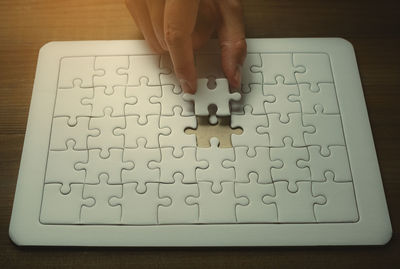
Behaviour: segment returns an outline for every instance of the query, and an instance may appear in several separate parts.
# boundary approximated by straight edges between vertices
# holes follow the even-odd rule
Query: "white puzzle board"
[[[197,128],[197,114],[208,115],[207,107],[199,101],[202,97],[184,96],[171,70],[169,57],[153,54],[144,41],[106,41],[52,42],[45,45],[40,51],[10,227],[10,238],[19,245],[157,246],[262,246],[285,245],[351,245],[384,244],[391,238],[391,227],[353,47],[347,41],[337,38],[311,39],[248,39],[248,58],[243,66],[241,98],[238,102],[237,93],[230,94],[220,66],[217,45],[213,43],[196,54],[199,94],[209,90],[206,78],[216,79],[216,89],[222,93],[213,101],[222,103],[216,115],[231,114],[231,127],[241,127],[244,133],[231,135],[232,148],[218,148],[218,139],[211,139],[211,148],[196,147],[196,134],[185,134],[184,128]]]

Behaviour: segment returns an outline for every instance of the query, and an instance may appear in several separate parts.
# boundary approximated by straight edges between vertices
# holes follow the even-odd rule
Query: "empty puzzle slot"
[[[186,134],[195,134],[196,138],[197,146],[201,148],[205,148],[210,147],[210,140],[213,136],[219,139],[220,143],[219,148],[232,148],[231,134],[239,135],[243,133],[243,129],[239,127],[235,128],[231,128],[231,117],[217,117],[217,124],[210,125],[208,116],[198,116],[197,121],[198,125],[196,129],[188,128],[184,129]]]

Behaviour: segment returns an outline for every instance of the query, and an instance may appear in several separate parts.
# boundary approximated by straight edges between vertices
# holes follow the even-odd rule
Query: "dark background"
[[[63,40],[142,39],[141,35],[127,11],[122,0],[0,0],[0,6],[0,267],[83,267],[109,267],[114,266],[171,268],[188,267],[218,267],[247,268],[271,267],[290,268],[294,267],[327,268],[378,268],[399,267],[400,242],[399,236],[400,213],[398,208],[400,200],[399,161],[400,144],[399,140],[400,120],[399,106],[400,92],[399,86],[400,10],[398,1],[338,0],[332,1],[302,0],[243,0],[247,37],[344,37],[354,44],[366,100],[394,232],[392,240],[385,246],[359,247],[237,248],[109,248],[17,247],[8,239],[8,230],[31,95],[38,51],[41,46],[48,41]]]

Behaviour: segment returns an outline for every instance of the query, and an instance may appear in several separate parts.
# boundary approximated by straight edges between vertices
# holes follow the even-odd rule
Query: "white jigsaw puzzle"
[[[309,50],[304,46],[278,46],[280,42],[271,40],[275,49],[262,49],[252,43],[242,69],[242,85],[240,89],[231,89],[221,67],[220,54],[206,50],[194,55],[198,78],[196,94],[184,93],[174,72],[172,62],[168,55],[156,55],[145,47],[127,46],[113,54],[105,41],[101,50],[92,51],[82,42],[88,53],[62,57],[52,64],[55,76],[52,91],[43,82],[35,87],[38,92],[44,84],[46,91],[40,97],[54,97],[40,109],[53,112],[29,120],[28,131],[40,120],[41,136],[34,139],[27,131],[24,152],[35,150],[36,165],[29,164],[29,158],[24,155],[14,206],[13,229],[20,227],[34,215],[34,223],[27,231],[41,227],[31,244],[42,243],[39,237],[50,238],[48,244],[80,245],[161,245],[270,245],[300,244],[316,231],[316,238],[305,243],[312,245],[351,243],[348,237],[357,239],[354,243],[377,243],[368,239],[375,232],[378,203],[373,191],[382,189],[372,178],[375,158],[373,147],[366,146],[365,139],[370,139],[369,126],[361,125],[357,112],[363,113],[363,105],[345,97],[351,95],[352,87],[343,88],[343,78],[351,80],[353,73],[335,62],[336,52],[318,52],[316,45]],[[221,131],[229,140],[222,143],[212,134],[208,147],[199,143],[201,122],[216,124],[209,128],[221,128],[224,117],[230,117]],[[37,95],[32,101],[31,113],[38,113]],[[242,134],[226,135],[232,128],[242,128]],[[349,113],[349,103],[360,109],[354,114]],[[76,229],[85,233],[78,242]],[[48,76],[39,68],[38,78]],[[365,205],[371,199],[377,207]],[[23,203],[22,195],[31,200]],[[196,129],[189,135],[185,129]],[[337,237],[339,229],[343,236]]]

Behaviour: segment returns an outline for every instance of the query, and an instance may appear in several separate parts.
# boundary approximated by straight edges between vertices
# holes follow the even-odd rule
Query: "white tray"
[[[118,179],[98,189],[97,181],[89,182],[89,170],[85,163],[75,166],[76,172],[86,171],[82,183],[72,181],[69,200],[80,212],[71,211],[71,207],[56,204],[67,196],[53,192],[62,186],[48,179],[50,174],[65,175],[67,166],[56,164],[54,155],[66,150],[55,147],[54,137],[64,112],[61,103],[69,101],[59,93],[72,85],[71,77],[81,74],[84,89],[93,91],[93,82],[106,86],[137,87],[137,72],[129,69],[138,60],[133,56],[144,55],[153,56],[140,63],[140,74],[148,74],[150,84],[156,87],[165,84],[177,85],[172,76],[155,76],[152,64],[155,57],[144,41],[107,41],[51,42],[43,46],[40,51],[10,227],[10,238],[18,245],[140,246],[278,246],[301,245],[367,245],[384,244],[390,240],[392,232],[380,174],[353,47],[346,40],[335,38],[306,38],[302,39],[248,39],[248,59],[243,68],[244,89],[251,88],[251,94],[243,94],[241,103],[232,103],[232,125],[258,127],[256,136],[265,135],[269,138],[264,146],[247,137],[232,136],[233,149],[198,149],[191,139],[186,142],[174,140],[195,151],[198,159],[203,157],[213,164],[220,154],[232,159],[224,167],[233,166],[236,173],[221,182],[220,177],[210,181],[199,169],[194,172],[197,178],[187,178],[192,194],[185,195],[180,187],[178,195],[185,196],[184,212],[182,207],[168,208],[172,195],[162,195],[161,189],[172,184],[157,176],[152,180],[136,183]],[[300,95],[299,111],[292,111],[292,102],[276,106],[267,98],[263,108],[254,103],[260,100],[251,95],[260,90],[266,94],[273,93],[275,75],[285,74],[285,84],[306,95]],[[260,160],[252,159],[246,161],[236,157],[243,151],[243,146],[261,148],[270,155],[268,174],[263,182],[254,178],[254,173],[246,178],[239,178],[239,170],[251,165],[259,165]],[[139,113],[137,119],[144,122],[150,108],[145,105],[128,113],[125,105],[118,116],[122,123],[105,123],[104,128],[119,128],[122,145],[116,148],[116,157],[127,151],[127,136],[133,133],[120,126],[128,122],[129,113]],[[76,67],[68,66],[68,61],[77,58],[112,68],[113,63],[120,61],[122,67],[128,68],[126,81],[112,80],[121,75],[121,70],[103,79],[101,72],[85,73],[85,64]],[[218,69],[217,47],[215,42],[202,50],[196,58],[199,72],[206,75],[209,69],[212,75],[220,77],[222,73]],[[126,205],[122,193],[136,186],[149,190],[158,202],[151,212],[145,207],[150,198],[140,200],[143,210]],[[281,114],[281,121],[299,117],[306,129],[298,133],[292,148],[280,145],[287,131],[280,131],[277,108]],[[326,179],[315,176],[323,168],[314,157],[318,155],[317,145],[321,145],[321,153],[326,154],[335,147],[345,156],[332,162],[328,168],[336,173],[325,173]],[[312,99],[303,91],[309,86],[314,90],[330,88],[323,102],[324,112],[316,115],[308,101]],[[94,102],[89,111],[76,110],[72,113],[83,117],[90,128],[93,120],[101,118],[101,110],[94,112]],[[306,152],[306,160],[289,169],[280,170],[278,158],[284,162]],[[96,132],[91,130],[88,139],[89,149],[98,148],[105,157],[110,146],[92,140]],[[301,166],[309,172],[308,178],[285,180],[285,175],[296,172]],[[193,119],[191,105],[180,99],[176,99],[189,119]],[[315,119],[325,134],[316,138],[309,123],[315,123]],[[253,105],[253,112],[243,116],[243,101]],[[269,123],[263,126],[255,123],[258,116],[266,118]],[[108,211],[90,211],[96,205],[109,206]],[[199,162],[187,161],[187,167],[204,166]],[[163,99],[160,105],[173,105],[173,101]],[[308,212],[300,207],[299,203],[309,204]],[[79,153],[89,154],[86,143]],[[152,162],[153,166],[163,169],[163,163]],[[133,217],[125,213],[130,209],[137,211]],[[96,201],[96,190],[105,197]],[[145,159],[149,150],[145,149],[140,156]],[[100,164],[90,166],[95,170],[102,169]],[[258,67],[264,60],[270,67]],[[108,197],[108,186],[115,191]],[[69,192],[67,183],[61,191]],[[268,73],[270,69],[277,69],[278,73]],[[334,128],[328,124],[332,122],[339,123]],[[287,65],[286,59],[292,60],[292,66]],[[222,198],[215,194],[222,189]],[[160,144],[152,149],[161,151]],[[133,169],[128,163],[123,169]],[[181,126],[173,124],[174,131]],[[234,152],[236,163],[231,157]],[[73,116],[70,123],[74,124]]]

